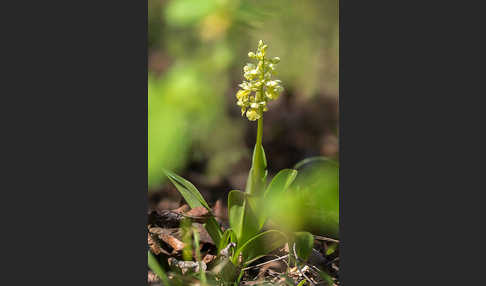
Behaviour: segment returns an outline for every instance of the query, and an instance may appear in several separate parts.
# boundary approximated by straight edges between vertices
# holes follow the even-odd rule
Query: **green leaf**
[[[282,232],[275,230],[270,230],[259,234],[251,238],[244,244],[237,249],[233,258],[233,263],[237,265],[239,254],[241,253],[243,257],[244,264],[246,265],[259,258],[280,247],[287,241],[287,237]]]
[[[219,245],[222,237],[222,231],[218,223],[213,216],[211,216],[204,225],[205,228],[208,232],[212,239],[215,244],[215,245]]]
[[[244,193],[238,190],[234,190],[229,192],[228,199],[228,215],[229,223],[231,227],[235,233],[237,239],[241,237],[242,233],[243,224],[244,208]]]
[[[264,195],[265,205],[274,205],[274,201],[280,198],[283,193],[289,188],[294,181],[296,177],[298,172],[292,169],[284,169],[278,172],[272,180],[269,185],[266,189]]]
[[[163,283],[162,284],[162,285],[167,286],[171,285],[170,284],[167,276],[165,272],[162,268],[153,254],[149,251],[148,252],[148,265],[151,270],[156,274],[157,274]]]
[[[202,206],[209,210],[211,209],[195,186],[191,183],[183,178],[172,172],[164,169],[164,172],[180,193],[191,208],[196,208],[194,207]]]
[[[321,278],[325,281],[326,281],[328,285],[334,285],[334,282],[330,275],[328,274],[324,271],[319,269],[318,273]]]
[[[264,204],[266,203],[265,202],[261,196],[257,196],[246,194],[246,198],[248,203],[251,210],[258,210],[256,211],[252,211],[255,216],[257,227],[258,232],[261,230],[264,224],[267,217],[268,208],[269,206]]]
[[[304,286],[306,284],[307,280],[305,279],[301,281],[297,286]]]
[[[333,254],[336,250],[338,246],[338,244],[337,243],[333,243],[329,245],[327,249],[325,254],[328,255],[329,255]]]
[[[265,198],[269,197],[270,198],[274,196],[277,196],[286,190],[292,183],[296,177],[298,172],[296,170],[290,169],[283,169],[277,173],[270,183],[265,192]]]
[[[251,237],[260,231],[257,218],[248,201],[247,194],[237,190],[234,190],[229,193],[228,198],[228,207],[229,221],[230,225],[233,230],[237,240],[238,245],[241,245],[247,241]]]
[[[299,169],[306,165],[310,164],[321,163],[326,163],[333,166],[338,167],[339,167],[339,164],[336,162],[328,158],[321,156],[316,156],[314,157],[310,157],[303,160],[294,165],[294,169]]]
[[[287,190],[292,183],[296,177],[298,172],[292,169],[283,169],[273,178],[269,185],[266,189],[264,194],[264,198],[263,202],[259,202],[265,207],[258,206],[258,202],[257,205],[254,209],[258,209],[263,211],[258,212],[259,227],[262,228],[267,218],[273,214],[275,209],[280,206],[276,199]]]
[[[308,232],[296,232],[295,235],[295,242],[296,250],[298,257],[304,260],[307,260],[312,251],[312,250],[314,243],[314,239],[313,235]]]
[[[167,170],[163,170],[164,172],[180,193],[191,208],[194,208],[200,206],[205,207],[210,213],[211,211],[209,206],[195,186],[191,183],[183,178],[174,173]],[[206,229],[216,245],[219,245],[222,236],[222,232],[217,222],[213,216],[211,216],[204,225]]]
[[[200,279],[202,283],[202,285],[205,285],[206,283],[206,277],[205,272],[202,267],[201,258],[200,247],[199,240],[200,238],[199,233],[197,230],[193,230],[195,249],[196,259],[199,265],[200,273]]]
[[[287,194],[293,194],[287,203],[286,209],[294,208],[294,211],[302,215],[296,217],[295,224],[291,227],[296,230],[305,230],[312,229],[328,236],[336,238],[339,236],[339,167],[337,163],[324,157],[313,157],[298,163],[295,167],[299,169],[298,174],[288,191]],[[290,220],[286,217],[285,210],[276,217],[284,222]]]
[[[230,283],[234,281],[237,277],[239,272],[235,265],[227,258],[217,258],[215,265],[211,270],[211,273],[217,276],[222,280],[224,286],[225,285],[233,285]]]
[[[236,237],[233,230],[230,228],[228,228],[223,234],[219,244],[218,247],[218,254],[223,249],[231,242],[237,242]]]

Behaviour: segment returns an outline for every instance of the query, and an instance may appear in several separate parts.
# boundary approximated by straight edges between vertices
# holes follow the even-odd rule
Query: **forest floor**
[[[188,206],[172,201],[169,193],[177,191],[169,189],[167,195],[153,194],[151,199],[164,197],[158,203],[156,207],[149,210],[148,219],[148,244],[151,252],[155,254],[160,263],[175,273],[184,274],[194,272],[197,262],[195,252],[191,256],[191,261],[183,258],[184,246],[183,231],[181,225],[181,219],[191,217],[192,226],[200,232],[200,251],[202,260],[209,272],[214,266],[215,259],[218,254],[214,243],[202,224],[204,220],[203,214],[197,209],[190,210]],[[339,241],[334,239],[314,234],[314,248],[308,260],[289,265],[289,255],[292,251],[287,244],[251,264],[245,270],[239,285],[296,285],[304,280],[311,281],[304,285],[339,285]],[[223,229],[228,225],[226,208],[219,199],[212,210]],[[162,285],[159,279],[152,271],[148,269],[148,282],[151,286]],[[187,285],[200,285],[197,276],[186,275],[187,279]],[[165,210],[159,206],[170,208]]]

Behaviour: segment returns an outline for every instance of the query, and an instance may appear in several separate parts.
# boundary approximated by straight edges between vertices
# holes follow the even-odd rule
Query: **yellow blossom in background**
[[[231,24],[229,17],[226,13],[213,13],[204,18],[200,25],[200,36],[202,40],[207,41],[214,40],[220,38],[225,35],[227,31]]]

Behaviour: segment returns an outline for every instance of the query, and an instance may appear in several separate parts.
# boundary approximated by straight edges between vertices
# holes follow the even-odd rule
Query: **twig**
[[[314,238],[318,240],[327,241],[337,243],[339,243],[339,240],[337,240],[330,238],[325,237],[316,235],[314,235]]]
[[[336,257],[336,258],[326,263],[326,267],[327,266],[339,261],[339,257]]]
[[[296,252],[295,243],[293,245],[293,251],[296,258],[296,262],[295,264],[299,271],[302,275],[303,276],[308,280],[311,285],[315,285],[315,284],[310,278],[306,276],[300,268],[297,262],[298,258],[299,258]]]
[[[232,242],[230,242],[225,248],[221,250],[219,254],[224,257],[229,258],[230,256],[230,249],[236,247],[236,244]]]
[[[288,255],[283,255],[285,256],[279,257],[277,258],[272,260],[261,263],[260,264],[248,267],[242,269],[243,271],[254,268],[270,263],[276,261],[284,259],[288,257]]]

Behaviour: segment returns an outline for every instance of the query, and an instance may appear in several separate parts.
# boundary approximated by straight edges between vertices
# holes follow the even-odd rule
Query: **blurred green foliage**
[[[270,208],[274,209],[272,219],[278,225],[283,226],[291,231],[300,230],[305,230],[317,234],[328,235],[338,239],[339,235],[339,166],[334,162],[321,157],[305,159],[294,168],[299,171],[297,176],[287,192],[279,198],[274,200]]]
[[[163,176],[162,168],[169,166],[176,169],[182,167],[187,158],[189,149],[193,140],[200,138],[209,132],[216,119],[221,117],[221,108],[213,108],[223,104],[220,97],[212,96],[213,89],[199,74],[196,66],[182,64],[173,68],[160,79],[149,78],[148,91],[148,128],[149,132],[148,151],[148,174],[150,187],[159,182]]]
[[[157,189],[166,180],[161,168],[182,171],[190,162],[203,162],[205,175],[211,178],[220,178],[228,174],[235,163],[250,152],[244,144],[244,130],[247,125],[244,119],[231,117],[229,113],[240,112],[235,103],[236,84],[242,80],[241,68],[247,61],[246,53],[261,38],[272,47],[271,55],[279,55],[281,59],[279,77],[285,84],[284,88],[306,98],[317,95],[337,96],[338,86],[338,0],[311,0],[307,1],[273,0],[262,1],[248,0],[149,0],[149,19],[148,44],[149,48],[148,157],[149,189]]]

